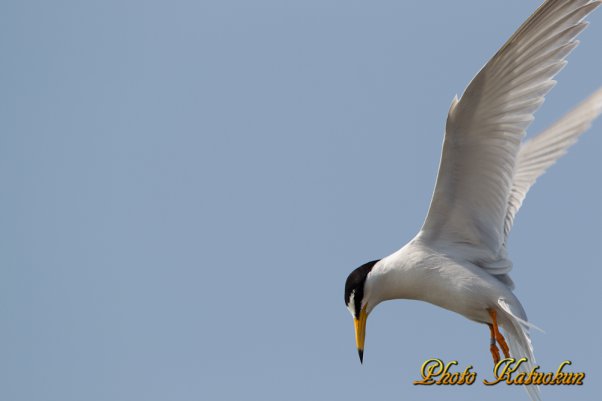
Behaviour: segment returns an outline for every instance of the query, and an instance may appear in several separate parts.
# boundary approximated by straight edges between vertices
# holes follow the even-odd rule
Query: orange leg
[[[490,331],[491,335],[490,340],[490,351],[492,355],[494,362],[494,366],[495,364],[496,366],[500,359],[500,355],[499,350],[496,345],[496,342],[494,329],[492,324],[488,324]]]
[[[496,316],[496,311],[493,309],[488,309],[489,314],[492,320],[492,324],[489,325],[492,337],[492,342],[495,346],[494,337],[501,347],[505,357],[509,359],[509,348],[503,336],[500,332],[498,326]],[[495,361],[495,356],[494,359]]]

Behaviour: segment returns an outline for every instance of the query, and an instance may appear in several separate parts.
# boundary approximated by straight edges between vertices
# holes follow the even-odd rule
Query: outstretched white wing
[[[517,157],[512,188],[510,194],[504,229],[505,240],[512,227],[514,219],[529,189],[541,175],[563,155],[565,154],[569,147],[575,143],[580,135],[590,127],[594,119],[602,113],[602,88],[601,88],[547,129],[532,139],[527,141],[521,146]]]
[[[505,237],[510,204],[516,208],[509,219],[510,223],[520,203],[511,200],[511,193],[520,201],[530,184],[513,186],[517,157],[525,131],[532,121],[534,112],[541,106],[547,93],[555,84],[553,78],[566,64],[565,58],[579,43],[574,39],[588,24],[582,20],[600,4],[601,0],[548,0],[524,23],[473,79],[459,101],[455,98],[449,112],[438,177],[428,214],[419,236],[432,243],[453,244],[456,250],[466,249],[466,257],[497,274],[505,274],[512,265],[505,260]]]

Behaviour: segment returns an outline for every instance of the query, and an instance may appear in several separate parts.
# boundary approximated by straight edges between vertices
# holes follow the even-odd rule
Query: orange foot
[[[496,339],[501,347],[505,357],[509,359],[509,348],[503,336],[500,332],[498,326],[496,316],[496,311],[493,309],[488,309],[488,312],[492,320],[492,324],[488,324],[490,329],[491,337],[491,344],[490,349],[492,356],[494,360],[494,364],[498,363],[500,359],[499,351],[496,345]]]

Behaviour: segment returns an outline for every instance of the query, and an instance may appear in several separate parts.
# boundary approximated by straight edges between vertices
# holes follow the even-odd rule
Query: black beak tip
[[[360,363],[363,364],[363,353],[364,353],[363,349],[358,349],[359,359],[360,357]]]

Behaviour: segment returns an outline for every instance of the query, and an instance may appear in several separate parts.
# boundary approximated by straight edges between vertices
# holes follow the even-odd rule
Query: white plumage
[[[390,299],[418,299],[452,310],[478,322],[492,324],[491,309],[497,313],[497,321],[506,334],[512,358],[528,357],[529,363],[522,365],[524,370],[530,370],[535,364],[529,333],[530,326],[523,308],[512,292],[513,284],[508,274],[513,267],[506,250],[507,239],[516,215],[530,187],[579,137],[602,111],[602,88],[550,127],[529,141],[523,142],[524,135],[546,95],[555,84],[554,77],[566,64],[565,58],[578,44],[576,37],[588,24],[582,20],[600,4],[600,0],[548,0],[524,23],[473,79],[460,99],[454,98],[448,115],[439,172],[429,211],[423,226],[415,238],[397,252],[366,268],[365,283],[359,279],[364,291],[360,310],[365,308],[366,317],[378,303]],[[531,399],[540,400],[539,389],[534,386],[526,386]],[[359,310],[350,302],[347,306],[358,320]],[[350,276],[348,283],[350,289],[354,285]]]

